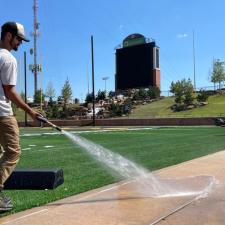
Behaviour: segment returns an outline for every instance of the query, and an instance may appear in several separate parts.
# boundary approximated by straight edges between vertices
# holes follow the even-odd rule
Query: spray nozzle
[[[58,130],[58,131],[62,131],[62,129],[54,124],[47,120],[47,118],[41,116],[37,116],[37,119],[40,121],[48,124],[52,127]]]
[[[54,126],[54,128],[61,132],[62,130],[60,127],[56,126]]]
[[[37,119],[42,122],[47,123],[48,123],[48,122],[47,118],[41,116],[37,116]]]

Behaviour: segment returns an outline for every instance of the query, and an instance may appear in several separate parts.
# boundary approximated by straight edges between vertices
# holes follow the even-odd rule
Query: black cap
[[[1,30],[3,32],[9,32],[21,38],[23,41],[27,42],[31,41],[29,40],[25,37],[25,33],[23,25],[19,23],[15,22],[6,22],[6,23],[2,25]]]

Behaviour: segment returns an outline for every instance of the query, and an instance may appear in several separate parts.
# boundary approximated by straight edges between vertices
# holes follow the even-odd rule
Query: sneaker
[[[9,203],[10,201],[11,203],[11,198],[4,195],[3,191],[0,191],[0,199],[4,199],[4,201]]]
[[[1,190],[0,192],[0,211],[8,211],[12,209],[13,207],[13,205],[10,198],[5,196],[2,192]]]

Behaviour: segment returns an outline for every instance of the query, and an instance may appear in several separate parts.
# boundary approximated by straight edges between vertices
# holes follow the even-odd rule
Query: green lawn
[[[149,104],[138,106],[134,109],[132,114],[128,117],[131,118],[138,118],[159,117],[214,117],[225,116],[225,96],[223,95],[214,95],[209,97],[208,101],[208,105],[201,107],[188,110],[181,112],[173,112],[170,108],[174,103],[174,97],[167,97],[163,99]]]
[[[158,117],[163,116],[168,114],[167,112],[165,115],[164,111],[168,109],[172,104],[173,106],[174,98],[170,97],[167,97],[163,99],[149,104],[143,105],[139,105],[134,107],[136,108],[132,110],[134,111],[129,115],[129,118],[143,118],[154,117]]]
[[[41,190],[37,191],[31,190],[6,190],[6,194],[12,197],[15,207],[11,213],[19,211],[44,204],[52,201],[100,187],[117,181],[121,179],[113,177],[106,168],[96,161],[78,146],[59,133],[54,135],[44,134],[47,132],[54,132],[50,129],[21,129],[21,136],[22,156],[18,166],[20,168],[62,168],[64,172],[65,183],[54,190]],[[83,133],[80,135],[113,151],[118,153],[150,170],[154,170],[183,162],[198,157],[219,151],[225,149],[225,132],[224,128],[218,127],[178,127],[176,128],[155,128],[147,130],[142,129],[140,130],[97,132]],[[32,136],[23,136],[28,133]],[[54,146],[48,148],[45,146]]]

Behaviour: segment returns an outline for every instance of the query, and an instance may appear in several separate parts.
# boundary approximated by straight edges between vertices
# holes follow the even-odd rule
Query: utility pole
[[[34,12],[34,21],[33,25],[34,31],[30,34],[32,35],[34,39],[33,38],[34,43],[33,50],[31,50],[31,54],[35,55],[34,56],[34,62],[33,64],[29,66],[29,68],[32,72],[34,75],[34,95],[37,91],[38,87],[37,76],[39,71],[41,71],[41,65],[37,64],[37,38],[38,38],[40,34],[38,30],[39,28],[39,23],[37,21],[37,15],[38,5],[37,0],[34,0],[33,10]]]

